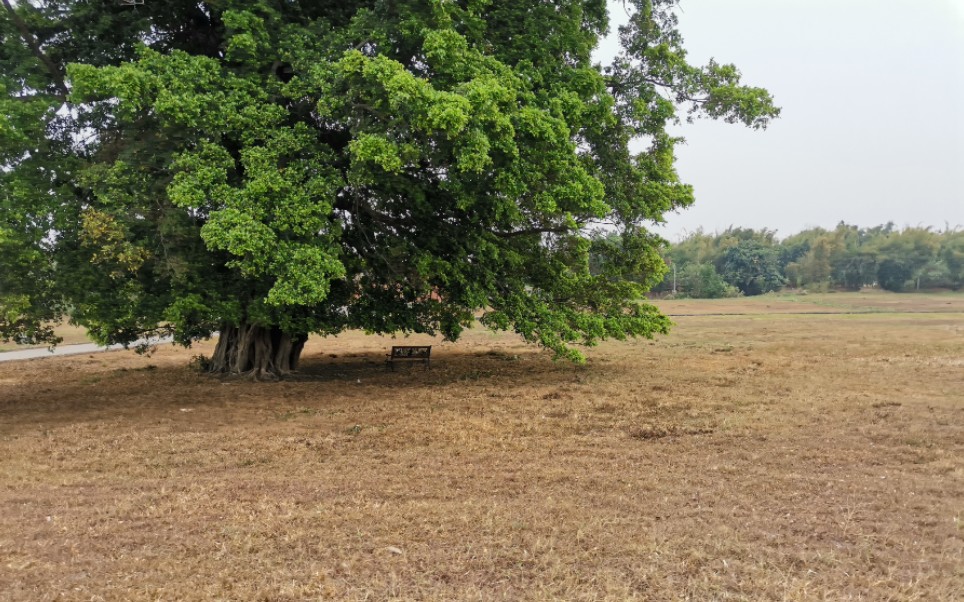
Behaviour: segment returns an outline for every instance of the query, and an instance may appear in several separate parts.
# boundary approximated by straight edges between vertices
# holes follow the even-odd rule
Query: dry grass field
[[[0,600],[964,600],[964,303],[961,296],[828,296],[660,304],[678,323],[672,334],[651,342],[607,343],[592,351],[585,367],[560,363],[506,335],[475,329],[456,345],[413,336],[409,343],[434,343],[433,367],[385,371],[383,357],[393,340],[352,334],[310,342],[299,378],[275,384],[213,379],[190,371],[190,357],[211,349],[161,349],[150,358],[123,352],[0,364]],[[785,302],[806,311],[851,310],[868,313],[791,313]]]
[[[64,324],[55,329],[56,332],[63,340],[61,344],[65,345],[85,343],[90,342],[87,336],[87,332],[83,328]],[[0,340],[0,352],[12,351],[16,350],[47,347],[44,345],[20,345],[10,342],[5,343]]]

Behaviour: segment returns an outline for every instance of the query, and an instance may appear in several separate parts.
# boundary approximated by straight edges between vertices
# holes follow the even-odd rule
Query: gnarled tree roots
[[[292,335],[282,332],[279,328],[245,324],[239,326],[227,325],[222,326],[219,338],[208,368],[209,372],[213,373],[243,375],[258,380],[276,380],[295,371],[307,338],[306,334]]]

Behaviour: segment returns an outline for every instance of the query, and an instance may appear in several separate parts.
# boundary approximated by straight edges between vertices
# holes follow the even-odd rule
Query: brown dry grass
[[[309,344],[303,379],[268,385],[199,377],[186,366],[193,351],[162,349],[150,359],[123,352],[0,365],[0,599],[7,600],[414,600],[961,600],[964,591],[964,314],[881,313],[858,315],[769,315],[680,317],[674,333],[655,342],[610,343],[593,351],[585,368],[559,363],[506,337],[474,329],[460,344],[436,344],[432,368],[385,372],[381,359],[392,341],[353,334]]]
[[[727,299],[665,300],[656,302],[666,313],[680,315],[741,314],[855,313],[899,312],[904,313],[964,313],[964,293],[906,293],[896,294],[874,289],[866,289],[859,292],[837,292],[810,294],[802,293],[774,293],[752,297]]]

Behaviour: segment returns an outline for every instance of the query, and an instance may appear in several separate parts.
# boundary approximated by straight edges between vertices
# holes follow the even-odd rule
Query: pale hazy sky
[[[683,180],[695,186],[697,202],[692,208],[668,215],[663,234],[672,241],[700,227],[712,232],[730,225],[776,229],[781,238],[811,226],[832,227],[841,220],[866,227],[893,221],[899,226],[964,226],[964,0],[680,0],[680,29],[693,62],[703,64],[711,57],[738,65],[747,84],[767,87],[784,112],[765,132],[706,120],[674,129],[688,141],[677,149],[678,169]],[[622,1],[610,0],[613,28],[626,19]],[[601,60],[613,53],[616,42],[612,38],[603,43],[597,54]]]

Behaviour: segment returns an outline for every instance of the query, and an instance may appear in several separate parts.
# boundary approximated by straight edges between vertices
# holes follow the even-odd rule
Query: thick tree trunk
[[[246,375],[257,380],[276,380],[295,371],[308,335],[289,335],[274,327],[266,327],[248,324],[238,326],[222,325],[219,338],[209,365],[209,371],[213,373]]]

